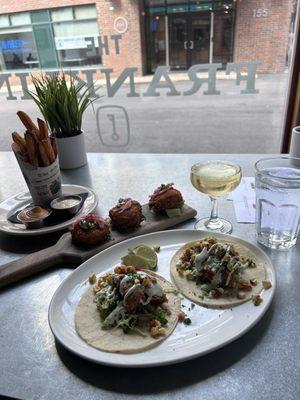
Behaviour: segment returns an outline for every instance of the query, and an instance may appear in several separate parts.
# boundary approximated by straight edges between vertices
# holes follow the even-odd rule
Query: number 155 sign
[[[267,17],[269,13],[269,9],[265,8],[259,8],[257,9],[253,9],[253,17],[256,18],[265,18]]]

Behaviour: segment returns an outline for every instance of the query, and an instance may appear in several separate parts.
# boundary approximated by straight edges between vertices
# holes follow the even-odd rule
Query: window
[[[24,69],[39,65],[37,51],[31,26],[27,25],[29,21],[29,13],[19,13],[21,14],[16,14],[8,18],[8,16],[3,16],[0,20],[0,41],[1,45],[0,66],[1,71],[6,70],[11,70]],[[3,27],[3,20],[5,23],[7,27]]]
[[[62,67],[80,65],[94,65],[100,63],[101,58],[99,50],[98,33],[97,21],[76,21],[76,23],[72,22],[57,23],[53,25],[55,43],[58,56],[59,63]]]
[[[15,76],[15,72],[26,71],[28,87],[31,83],[30,73],[58,71],[62,67],[66,73],[72,72],[80,82],[85,81],[87,86],[101,87],[97,92],[90,89],[95,101],[84,117],[83,123],[88,151],[110,152],[171,153],[278,153],[280,149],[286,101],[291,68],[295,30],[299,17],[297,13],[299,0],[147,0],[91,0],[94,4],[79,4],[80,0],[73,6],[59,7],[46,9],[26,10],[22,13],[10,13],[0,16],[0,72],[12,73],[10,79],[13,94],[18,98],[25,94],[15,93],[14,85],[21,85],[21,79]],[[35,113],[34,105],[28,100],[24,105],[29,113]],[[8,131],[4,117],[1,131]],[[5,80],[1,88],[1,93],[7,84]]]
[[[0,15],[0,28],[7,27],[8,27],[10,23],[9,24],[9,19],[8,15]]]
[[[76,20],[93,19],[97,19],[97,17],[96,8],[93,6],[82,6],[78,7],[74,7],[74,11],[75,17]]]
[[[53,28],[55,44],[58,56],[58,63],[63,67],[90,65],[98,65],[101,61],[101,57],[99,47],[99,33],[95,6],[81,6],[79,7],[58,9],[51,12],[51,17],[53,22]]]
[[[13,26],[30,25],[31,21],[30,19],[30,15],[27,11],[27,13],[22,13],[12,14],[10,17],[11,25]]]
[[[73,20],[73,10],[70,6],[70,8],[63,8],[51,11],[51,18],[53,22],[57,22],[64,21]]]
[[[4,15],[0,15],[0,39],[1,47],[0,66],[1,70],[29,69],[69,67],[97,65],[101,64],[101,56],[99,46],[99,32],[96,9],[95,5],[83,5],[85,6],[67,7],[49,10],[42,10]]]

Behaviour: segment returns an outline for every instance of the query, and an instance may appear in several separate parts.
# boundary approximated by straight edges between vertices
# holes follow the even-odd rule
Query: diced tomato
[[[117,266],[116,268],[115,266],[114,272],[117,274],[125,274],[126,272],[126,268],[123,266]]]
[[[126,273],[131,272],[143,270],[143,267],[135,266],[126,266],[125,269]]]
[[[134,266],[134,267],[136,271],[140,271],[144,269],[143,267],[138,266]]]
[[[243,283],[239,283],[239,288],[244,291],[252,291],[252,285],[250,283],[242,282]]]
[[[158,326],[157,325],[157,324],[156,320],[150,320],[149,324],[151,328]]]
[[[185,319],[185,313],[182,311],[181,310],[178,314],[178,320],[179,322],[183,322]]]

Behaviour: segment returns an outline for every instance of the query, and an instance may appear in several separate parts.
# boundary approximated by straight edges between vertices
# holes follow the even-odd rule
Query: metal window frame
[[[288,153],[290,149],[292,130],[294,126],[300,123],[299,108],[299,101],[300,79],[299,75],[300,67],[300,2],[298,1],[297,9],[296,14],[296,24],[295,29],[293,51],[290,63],[290,74],[287,92],[286,97],[287,98],[284,116],[284,121],[281,144],[281,153]]]
[[[165,14],[167,14],[167,8],[168,6],[177,5],[175,4],[179,5],[181,3],[177,3],[171,4],[173,3],[167,3],[168,0],[164,0],[163,4],[160,6],[157,7],[164,7],[165,9]],[[221,11],[215,8],[215,4],[220,2],[223,0],[206,0],[207,3],[212,3],[212,10],[210,11]],[[196,0],[182,0],[182,4],[187,4],[190,8],[190,5],[194,4],[194,1]],[[147,0],[144,0],[144,8],[147,9],[151,8],[147,2]],[[236,0],[227,0],[227,1],[232,3],[233,8],[235,8],[235,6]],[[106,1],[111,1],[109,0],[108,0]]]

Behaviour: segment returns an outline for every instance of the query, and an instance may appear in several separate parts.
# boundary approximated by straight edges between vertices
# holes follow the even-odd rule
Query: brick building
[[[158,65],[169,65],[172,70],[185,70],[195,64],[217,62],[224,64],[231,61],[261,61],[259,72],[277,73],[284,72],[289,54],[289,45],[292,34],[296,0],[197,0],[51,0],[36,0],[8,1],[2,0],[0,4],[0,70],[12,72],[43,70],[61,68],[94,68],[99,76],[99,67],[113,68],[113,74],[119,75],[125,67],[137,67],[140,75],[152,73]]]

